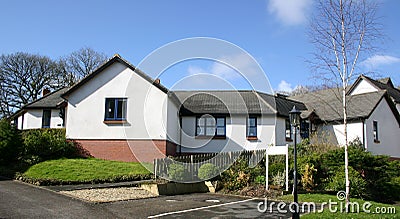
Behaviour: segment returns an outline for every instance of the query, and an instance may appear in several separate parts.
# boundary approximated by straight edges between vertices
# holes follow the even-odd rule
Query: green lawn
[[[299,202],[308,202],[321,203],[325,202],[329,203],[329,199],[333,202],[338,202],[337,207],[337,212],[330,212],[328,204],[326,205],[323,212],[319,212],[302,215],[301,219],[302,218],[337,218],[341,219],[348,218],[368,218],[400,218],[400,206],[396,205],[391,205],[369,201],[367,202],[372,203],[368,209],[370,213],[363,212],[363,204],[368,201],[359,199],[353,198],[349,202],[357,202],[360,207],[360,213],[345,213],[344,210],[340,211],[340,206],[345,206],[343,201],[339,201],[335,195],[317,194],[299,194]],[[280,199],[284,201],[293,201],[293,195],[283,195]],[[375,213],[379,210],[388,212],[391,211],[391,213]],[[317,211],[321,209],[319,206],[317,209]]]
[[[142,164],[138,163],[101,160],[99,159],[61,159],[57,160],[52,160],[43,162],[30,167],[22,176],[23,181],[44,185],[49,184],[65,184],[88,183],[111,182],[147,179],[151,178],[151,174]]]

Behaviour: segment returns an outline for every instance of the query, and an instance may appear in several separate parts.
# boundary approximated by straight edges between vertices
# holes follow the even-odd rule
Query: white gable
[[[351,95],[361,94],[366,93],[375,92],[379,90],[373,85],[371,83],[364,79],[361,79],[355,86],[355,87],[350,94]]]

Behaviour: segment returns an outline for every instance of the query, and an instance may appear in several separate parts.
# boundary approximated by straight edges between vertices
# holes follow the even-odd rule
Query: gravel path
[[[135,187],[121,187],[119,188],[111,188],[91,189],[87,189],[67,191],[60,191],[60,193],[75,197],[86,201],[93,202],[109,202],[125,200],[137,199],[148,198],[157,196],[143,189]]]

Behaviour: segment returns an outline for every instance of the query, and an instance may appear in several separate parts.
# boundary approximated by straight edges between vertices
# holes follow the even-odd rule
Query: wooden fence
[[[200,180],[197,177],[198,171],[201,166],[207,163],[210,163],[218,167],[221,172],[226,169],[232,164],[240,157],[247,161],[250,167],[254,167],[261,160],[265,157],[266,149],[260,149],[262,150],[242,151],[223,152],[217,153],[212,153],[192,155],[172,157],[168,157],[154,160],[154,173],[156,177],[166,178],[170,178],[169,173],[171,164],[178,164],[183,166],[185,175],[185,180],[194,181]]]

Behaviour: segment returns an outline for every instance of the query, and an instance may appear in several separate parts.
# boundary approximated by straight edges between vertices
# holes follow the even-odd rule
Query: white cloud
[[[278,91],[280,91],[289,92],[289,93],[293,91],[292,85],[284,80],[282,80],[279,84],[277,90]]]
[[[307,16],[306,16],[310,9],[312,4],[312,0],[269,0],[267,8],[269,13],[273,14],[282,22],[286,25],[297,25],[302,24],[307,21]]]
[[[258,66],[256,66],[255,61],[247,54],[235,54],[237,55],[225,56],[218,59],[218,61],[214,61],[209,68],[205,68],[197,66],[190,65],[187,70],[189,75],[194,75],[204,73],[216,76],[226,80],[231,80],[239,78],[243,76],[250,77],[253,73],[258,71]]]
[[[383,65],[388,65],[398,63],[400,63],[400,58],[392,56],[386,55],[375,55],[373,56],[368,58],[362,62],[360,64],[370,69],[373,69]]]
[[[196,66],[194,66],[190,65],[187,70],[190,76],[191,75],[195,75],[197,74],[206,73],[207,71],[200,67]]]

